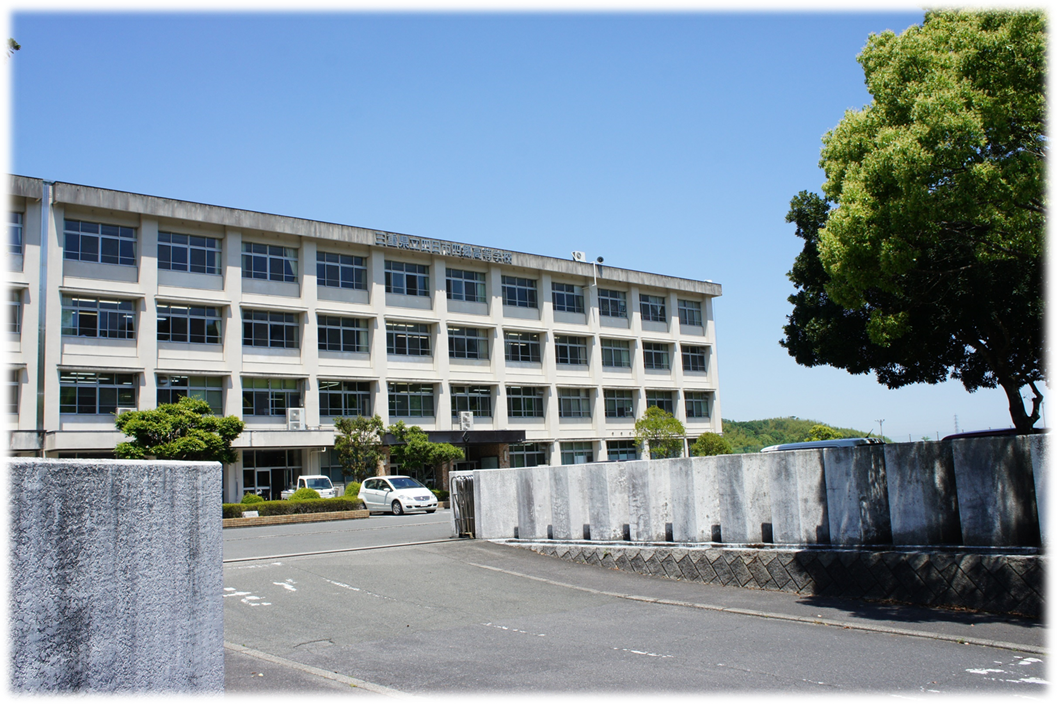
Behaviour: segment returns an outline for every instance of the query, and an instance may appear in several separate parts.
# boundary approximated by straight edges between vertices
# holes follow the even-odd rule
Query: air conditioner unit
[[[304,412],[304,408],[288,408],[286,412],[287,416],[287,430],[305,430],[306,426]]]
[[[573,260],[579,262],[586,262],[586,256],[585,252],[579,251],[573,251],[572,256]]]
[[[117,407],[115,411],[115,417],[119,416],[125,412],[130,412],[137,411],[137,408],[133,407]]]
[[[468,431],[473,430],[473,423],[474,415],[472,411],[459,411],[459,429],[463,431]]]

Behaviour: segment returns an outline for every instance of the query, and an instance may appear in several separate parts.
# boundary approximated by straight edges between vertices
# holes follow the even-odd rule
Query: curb
[[[222,519],[222,528],[230,528],[302,523],[369,518],[370,512],[365,509],[361,510],[326,512],[272,516],[264,516]]]

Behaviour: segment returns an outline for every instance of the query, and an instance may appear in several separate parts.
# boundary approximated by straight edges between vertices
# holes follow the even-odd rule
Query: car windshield
[[[317,478],[310,478],[306,480],[308,488],[315,489],[331,489],[333,486],[329,478],[325,477],[319,477]]]
[[[400,477],[398,478],[391,478],[389,481],[395,489],[402,489],[425,488],[423,485],[413,478],[405,477]]]

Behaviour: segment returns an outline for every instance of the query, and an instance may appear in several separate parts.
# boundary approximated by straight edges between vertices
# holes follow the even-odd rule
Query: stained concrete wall
[[[474,470],[478,537],[608,541],[861,546],[881,545],[926,546],[1038,547],[1044,539],[1037,499],[1045,485],[1047,437],[1034,436],[891,444],[845,448],[497,470]]]
[[[9,602],[11,691],[29,693],[171,692],[222,693],[224,684],[223,646],[221,500],[221,464],[147,461],[8,459],[10,507]]]

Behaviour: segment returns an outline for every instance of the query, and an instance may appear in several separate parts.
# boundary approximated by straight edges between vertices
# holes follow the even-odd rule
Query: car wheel
[[[426,509],[426,513],[433,513],[437,510],[434,508],[432,509]]]
[[[392,504],[392,513],[398,516],[403,514],[404,510],[399,500],[394,500]]]

